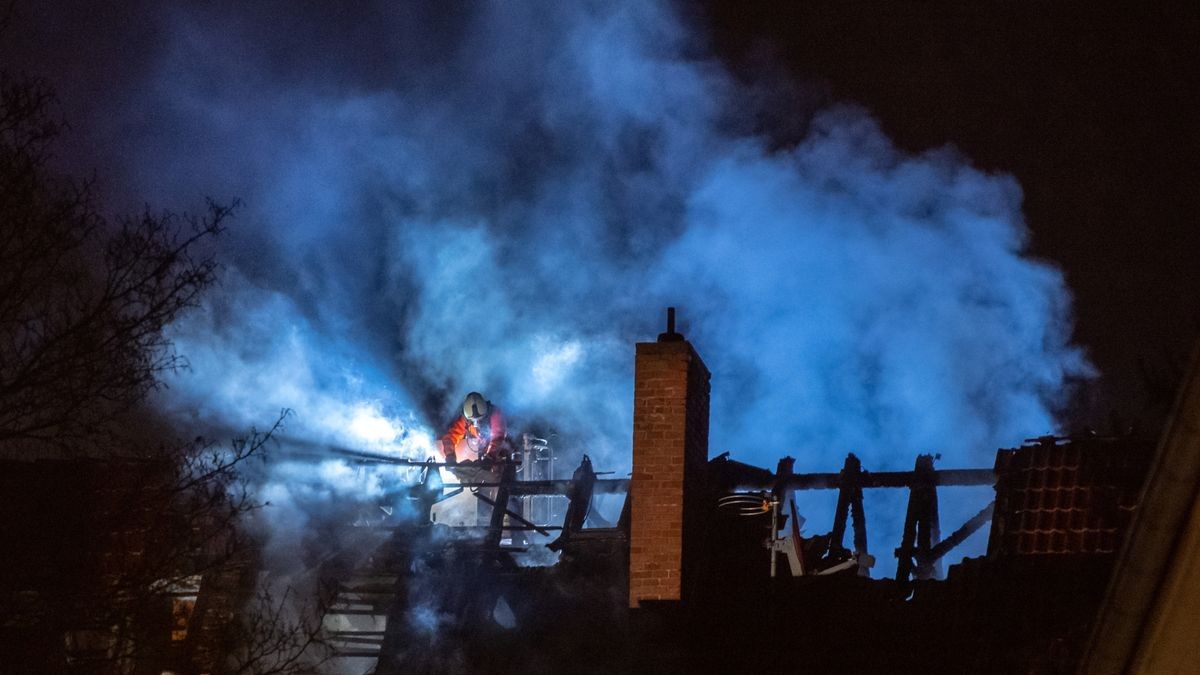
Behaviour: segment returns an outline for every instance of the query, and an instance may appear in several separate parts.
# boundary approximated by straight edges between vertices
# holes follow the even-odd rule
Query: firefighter
[[[477,392],[471,392],[465,398],[462,405],[462,413],[452,424],[440,440],[442,453],[447,463],[455,464],[460,454],[466,459],[499,459],[504,457],[508,450],[508,443],[505,418],[499,409]]]

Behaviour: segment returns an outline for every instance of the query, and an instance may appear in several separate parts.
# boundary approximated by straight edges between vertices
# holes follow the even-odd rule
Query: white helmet
[[[471,392],[465,398],[463,404],[463,416],[473,424],[478,425],[482,420],[490,412],[490,404],[482,395],[477,392]]]

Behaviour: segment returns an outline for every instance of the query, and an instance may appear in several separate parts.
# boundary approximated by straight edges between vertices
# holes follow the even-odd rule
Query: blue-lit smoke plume
[[[625,472],[629,465],[633,343],[661,332],[663,306],[678,305],[685,330],[713,371],[712,451],[769,467],[784,453],[797,457],[797,471],[832,471],[851,450],[872,470],[909,468],[918,452],[942,452],[942,467],[991,465],[994,450],[1055,429],[1053,409],[1067,379],[1089,371],[1082,354],[1069,344],[1069,299],[1057,269],[1025,257],[1020,189],[1010,177],[980,172],[948,148],[913,156],[896,149],[866,112],[851,107],[828,108],[805,120],[808,132],[795,147],[776,148],[753,132],[756,100],[705,52],[703,41],[662,3],[637,2],[484,3],[445,11],[441,3],[297,13],[287,3],[271,10],[208,10],[179,4],[163,11],[170,41],[134,99],[143,144],[128,152],[138,194],[164,204],[209,194],[238,194],[247,202],[226,252],[230,277],[205,312],[177,329],[179,345],[195,367],[172,383],[170,406],[225,423],[260,422],[285,406],[295,410],[291,433],[354,441],[348,421],[369,410],[367,429],[392,423],[411,451],[439,430],[464,392],[478,388],[518,418],[540,417],[581,437],[601,468]],[[987,500],[961,505],[944,495],[945,527],[953,528]]]

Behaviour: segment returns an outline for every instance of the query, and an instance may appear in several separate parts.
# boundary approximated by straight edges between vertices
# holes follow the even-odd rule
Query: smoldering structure
[[[997,453],[993,467],[941,469],[932,455],[918,455],[912,471],[873,472],[851,453],[839,472],[794,474],[792,458],[782,457],[774,471],[708,453],[709,371],[695,348],[674,329],[673,315],[657,341],[637,344],[634,396],[633,471],[630,478],[601,476],[586,455],[568,480],[548,467],[554,450],[542,439],[526,435],[511,460],[492,463],[423,464],[418,481],[392,496],[407,503],[402,516],[355,528],[352,535],[375,543],[325,560],[320,571],[330,591],[323,624],[337,660],[348,670],[380,673],[442,671],[520,672],[789,667],[827,673],[857,670],[899,672],[1068,670],[1078,660],[1133,510],[1153,446],[1131,438],[1043,437]],[[864,490],[905,490],[908,500],[900,542],[871,540]],[[938,495],[969,485],[994,485],[995,497],[962,523],[939,522]],[[832,523],[804,522],[793,495],[810,490],[825,490],[837,504]],[[942,559],[971,533],[990,525],[988,553],[942,570]],[[618,518],[609,522],[591,508],[601,494],[625,497]],[[898,559],[895,577],[872,578],[876,558],[887,555]],[[457,501],[477,507],[451,521],[446,505]],[[552,564],[534,564],[545,549],[561,554]],[[396,460],[362,454],[363,462]]]
[[[781,457],[774,471],[735,460],[729,453],[708,458],[710,374],[696,349],[674,328],[673,315],[657,340],[636,345],[632,476],[611,476],[587,458],[564,468],[552,440],[522,433],[510,458],[452,465],[347,449],[333,451],[362,470],[400,469],[369,498],[320,506],[327,511],[297,552],[317,590],[319,639],[335,672],[522,672],[789,667],[825,672],[1064,671],[1078,662],[1121,542],[1135,509],[1153,445],[1133,438],[1043,437],[997,453],[992,467],[939,468],[933,455],[918,455],[912,471],[874,472],[852,453],[836,473],[793,473],[793,458]],[[81,546],[76,564],[150,557],[161,542],[137,537],[167,504],[125,517],[122,531],[98,531],[101,515],[120,506],[105,498],[141,473],[93,461],[6,462],[3,473],[5,538],[25,542],[7,562],[4,640],[74,672],[122,662],[133,671],[221,670],[224,640],[261,579],[264,562],[252,551],[159,593],[163,606],[133,622],[147,639],[164,647],[154,662],[115,659],[111,627],[88,623],[85,609],[68,607],[73,583],[104,585],[109,568],[67,570],[54,543],[70,536]],[[874,539],[864,495],[871,490],[899,490],[909,495],[900,541]],[[996,495],[962,523],[940,521],[939,497],[966,485],[992,485]],[[831,523],[805,522],[793,497],[803,491],[822,491],[836,505]],[[987,553],[942,570],[942,559],[972,532],[990,526]],[[95,509],[60,508],[62,491],[95,496]],[[897,558],[895,575],[878,579],[874,562],[887,555]],[[293,461],[313,450],[287,441],[275,449]]]
[[[1152,443],[1128,437],[1042,437],[997,453],[992,467],[939,468],[933,455],[917,455],[912,471],[873,471],[852,453],[835,473],[794,473],[794,459],[782,456],[774,471],[738,461],[728,453],[708,458],[710,372],[694,346],[675,330],[672,312],[665,333],[636,347],[632,475],[613,476],[586,457],[566,468],[551,440],[525,432],[507,458],[450,464],[342,448],[315,449],[284,441],[274,451],[295,462],[307,452],[394,476],[368,498],[318,503],[324,513],[294,552],[314,593],[316,654],[335,672],[528,672],[783,668],[831,672],[1062,672],[1078,663],[1152,455]],[[254,549],[157,594],[163,606],[129,624],[162,649],[153,660],[120,659],[110,626],[88,624],[86,611],[62,604],[71,597],[70,579],[103,586],[107,568],[54,575],[57,534],[88,533],[78,561],[152,557],[158,542],[137,537],[162,506],[129,516],[120,532],[96,532],[93,514],[113,510],[99,484],[120,487],[110,476],[134,476],[126,467],[46,461],[7,463],[0,478],[8,498],[2,521],[7,539],[25,541],[4,580],[11,611],[3,630],[4,644],[34,648],[42,660],[78,673],[117,663],[136,671],[220,671],[239,615],[270,567]],[[908,497],[901,540],[881,542],[872,529],[863,494],[875,490],[905,491]],[[969,485],[992,485],[996,494],[963,522],[940,521],[939,497]],[[805,522],[794,495],[819,490],[836,504],[832,522]],[[972,532],[990,526],[987,553],[943,569],[942,560]],[[52,509],[63,489],[96,496],[96,509]],[[886,555],[897,558],[896,574],[879,579],[875,562]]]

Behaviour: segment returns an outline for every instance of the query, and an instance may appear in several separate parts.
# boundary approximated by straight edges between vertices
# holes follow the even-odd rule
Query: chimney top
[[[666,332],[659,334],[657,340],[659,342],[675,342],[684,340],[684,336],[675,330],[675,307],[667,307],[667,328]]]

